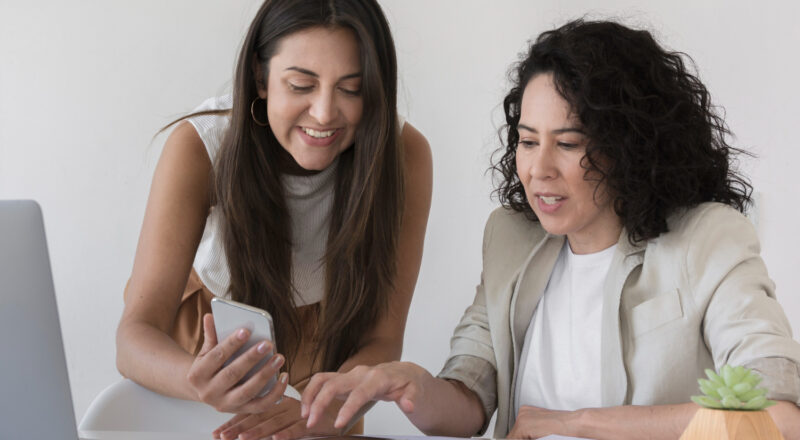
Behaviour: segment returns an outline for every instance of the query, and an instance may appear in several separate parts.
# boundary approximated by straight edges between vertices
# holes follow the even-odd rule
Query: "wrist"
[[[590,438],[593,432],[595,432],[594,428],[596,427],[594,422],[597,414],[597,409],[593,408],[584,408],[572,412],[570,420],[567,426],[567,432],[564,434],[574,437],[581,437]]]
[[[190,400],[202,403],[205,403],[200,396],[198,388],[193,384],[191,382],[189,378],[189,374],[195,358],[187,353],[187,357],[183,358],[179,361],[179,366],[175,369],[181,373],[179,373],[182,380],[179,380],[181,396],[176,396],[185,400]]]

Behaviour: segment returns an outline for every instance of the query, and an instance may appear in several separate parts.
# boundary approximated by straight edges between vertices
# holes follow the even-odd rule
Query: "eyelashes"
[[[557,142],[557,146],[566,150],[571,150],[580,147],[580,144],[575,143],[561,142]],[[518,146],[525,148],[531,148],[539,145],[539,141],[521,140],[518,142]]]
[[[314,89],[314,85],[303,86],[294,84],[290,82],[288,84],[290,90],[296,93],[306,93],[310,92]],[[347,95],[352,96],[361,96],[361,88],[353,89],[342,87],[338,87],[337,89]]]

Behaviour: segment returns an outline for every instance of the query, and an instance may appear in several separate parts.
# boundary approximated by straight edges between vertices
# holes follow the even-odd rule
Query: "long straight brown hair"
[[[297,356],[300,340],[314,338],[324,370],[335,370],[363,344],[364,336],[386,312],[396,273],[396,249],[404,201],[404,173],[396,110],[397,72],[394,44],[385,16],[375,0],[267,0],[260,8],[247,34],[238,59],[233,85],[233,102],[230,125],[214,165],[214,190],[215,209],[221,209],[223,240],[231,277],[230,292],[233,299],[267,310],[273,316],[278,348],[290,361]],[[299,316],[293,300],[295,290],[291,274],[291,226],[281,179],[281,154],[286,155],[270,128],[254,124],[249,106],[257,96],[254,65],[260,64],[265,84],[269,73],[269,62],[282,38],[292,33],[315,26],[350,28],[359,40],[362,75],[363,116],[357,127],[354,144],[340,155],[336,172],[334,202],[325,257],[326,287],[315,335],[303,335]]]

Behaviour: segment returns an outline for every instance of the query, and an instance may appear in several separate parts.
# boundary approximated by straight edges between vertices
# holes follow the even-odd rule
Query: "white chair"
[[[128,379],[122,379],[103,390],[92,402],[79,425],[79,434],[82,439],[93,440],[163,440],[167,434],[170,440],[195,440],[199,438],[210,438],[213,430],[231,418],[233,414],[221,413],[203,403],[172,398],[161,395],[145,388]]]
[[[164,396],[149,390],[128,379],[122,379],[103,390],[93,401],[86,412],[79,426],[79,434],[82,439],[91,440],[187,440],[211,438],[211,432],[231,418],[233,414],[218,412],[210,406],[199,402],[183,400]],[[292,386],[288,386],[283,396],[300,400],[300,395]]]

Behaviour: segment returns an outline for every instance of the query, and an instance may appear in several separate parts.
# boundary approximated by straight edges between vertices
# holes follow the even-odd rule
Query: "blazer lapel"
[[[533,249],[520,270],[515,283],[510,306],[510,329],[513,351],[513,377],[509,394],[510,398],[509,407],[508,429],[510,430],[514,422],[516,414],[510,414],[513,411],[516,391],[516,384],[522,347],[527,329],[530,323],[535,309],[542,295],[559,254],[565,240],[565,236],[556,236],[548,234]]]
[[[601,337],[601,399],[603,407],[616,406],[625,404],[628,384],[627,375],[624,363],[619,311],[622,291],[627,280],[632,271],[643,262],[645,245],[644,243],[634,245],[629,242],[627,230],[623,229],[604,284]]]

